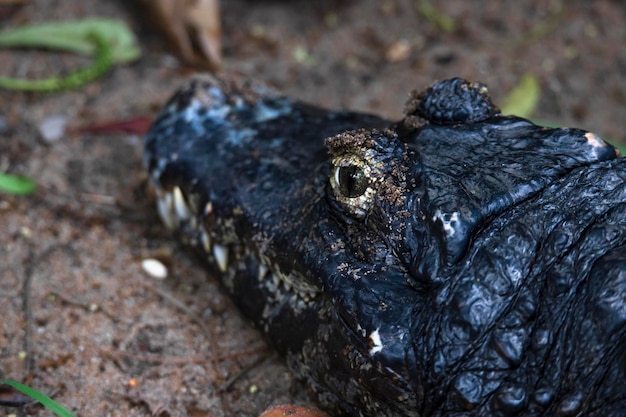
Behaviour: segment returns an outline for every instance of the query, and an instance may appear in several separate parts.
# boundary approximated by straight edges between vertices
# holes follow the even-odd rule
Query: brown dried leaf
[[[221,30],[218,0],[142,0],[143,4],[155,18],[155,22],[159,30],[161,30],[183,60],[190,65],[215,71],[221,67]]]

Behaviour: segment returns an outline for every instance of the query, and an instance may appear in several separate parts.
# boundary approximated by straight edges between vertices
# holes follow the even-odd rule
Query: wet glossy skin
[[[615,150],[593,134],[581,130],[541,128],[519,118],[499,116],[483,86],[456,79],[444,82],[410,100],[405,119],[397,123],[355,113],[333,113],[274,95],[264,89],[205,78],[177,94],[163,110],[146,138],[146,164],[159,197],[158,210],[165,223],[209,262],[244,313],[265,333],[270,344],[283,354],[296,375],[308,383],[323,406],[338,415],[387,416],[513,416],[568,415],[619,416],[626,410],[626,166]]]

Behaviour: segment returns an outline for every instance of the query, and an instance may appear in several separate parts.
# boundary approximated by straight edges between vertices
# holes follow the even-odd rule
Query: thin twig
[[[33,326],[31,296],[31,286],[34,273],[37,267],[47,259],[51,254],[60,249],[66,249],[71,245],[65,244],[58,246],[53,246],[49,247],[36,256],[31,246],[28,250],[28,257],[25,261],[24,274],[24,280],[22,288],[22,305],[25,321],[25,333],[23,343],[23,351],[26,355],[25,364],[25,371],[24,378],[32,372],[34,368],[34,356],[32,350],[32,333]]]
[[[103,356],[115,360],[123,358],[128,358],[148,362],[155,362],[161,364],[177,365],[196,364],[201,364],[209,362],[216,362],[222,360],[231,360],[236,358],[249,356],[253,354],[259,354],[265,352],[267,348],[263,344],[255,347],[245,350],[216,355],[181,357],[166,357],[157,355],[145,354],[135,354],[135,353],[102,348],[98,349]]]
[[[25,325],[23,345],[22,349],[26,356],[24,373],[24,377],[29,374],[30,374],[34,367],[34,360],[32,352],[32,313],[30,292],[32,279],[36,261],[34,255],[34,250],[29,246],[28,253],[28,258],[32,260],[32,262],[26,262],[24,273],[25,275],[22,290],[22,305],[25,321]]]
[[[88,303],[77,300],[64,295],[57,291],[50,291],[49,295],[53,296],[58,299],[63,303],[72,306],[78,307],[90,313],[100,312],[113,321],[117,320],[116,316],[108,311],[102,306],[94,303]]]
[[[169,303],[191,318],[191,320],[200,326],[203,331],[207,334],[209,333],[209,329],[206,327],[205,323],[184,304],[179,300],[175,296],[168,292],[155,286],[146,284],[144,282],[144,287],[151,291],[162,298]]]
[[[246,375],[251,371],[257,367],[262,365],[274,357],[274,355],[265,355],[261,356],[256,360],[242,369],[236,374],[232,376],[219,387],[218,391],[222,392],[226,391],[232,387],[237,381]]]

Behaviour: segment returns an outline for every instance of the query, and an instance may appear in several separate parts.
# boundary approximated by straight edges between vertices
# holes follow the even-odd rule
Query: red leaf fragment
[[[153,120],[152,118],[144,116],[132,117],[134,118],[107,121],[70,129],[70,133],[84,133],[99,134],[122,133],[126,133],[142,135],[147,132]]]

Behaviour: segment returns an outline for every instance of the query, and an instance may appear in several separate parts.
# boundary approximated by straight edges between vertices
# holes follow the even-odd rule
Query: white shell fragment
[[[38,128],[40,135],[44,142],[48,143],[52,143],[57,141],[62,138],[65,134],[66,127],[68,120],[67,116],[59,115],[53,115],[47,117],[39,123]]]
[[[167,267],[163,263],[156,259],[150,258],[142,260],[141,265],[143,270],[150,276],[157,279],[163,279],[167,278],[168,274]]]
[[[218,244],[213,245],[213,254],[219,267],[220,271],[225,272],[227,271],[228,263],[228,251],[226,247]]]

